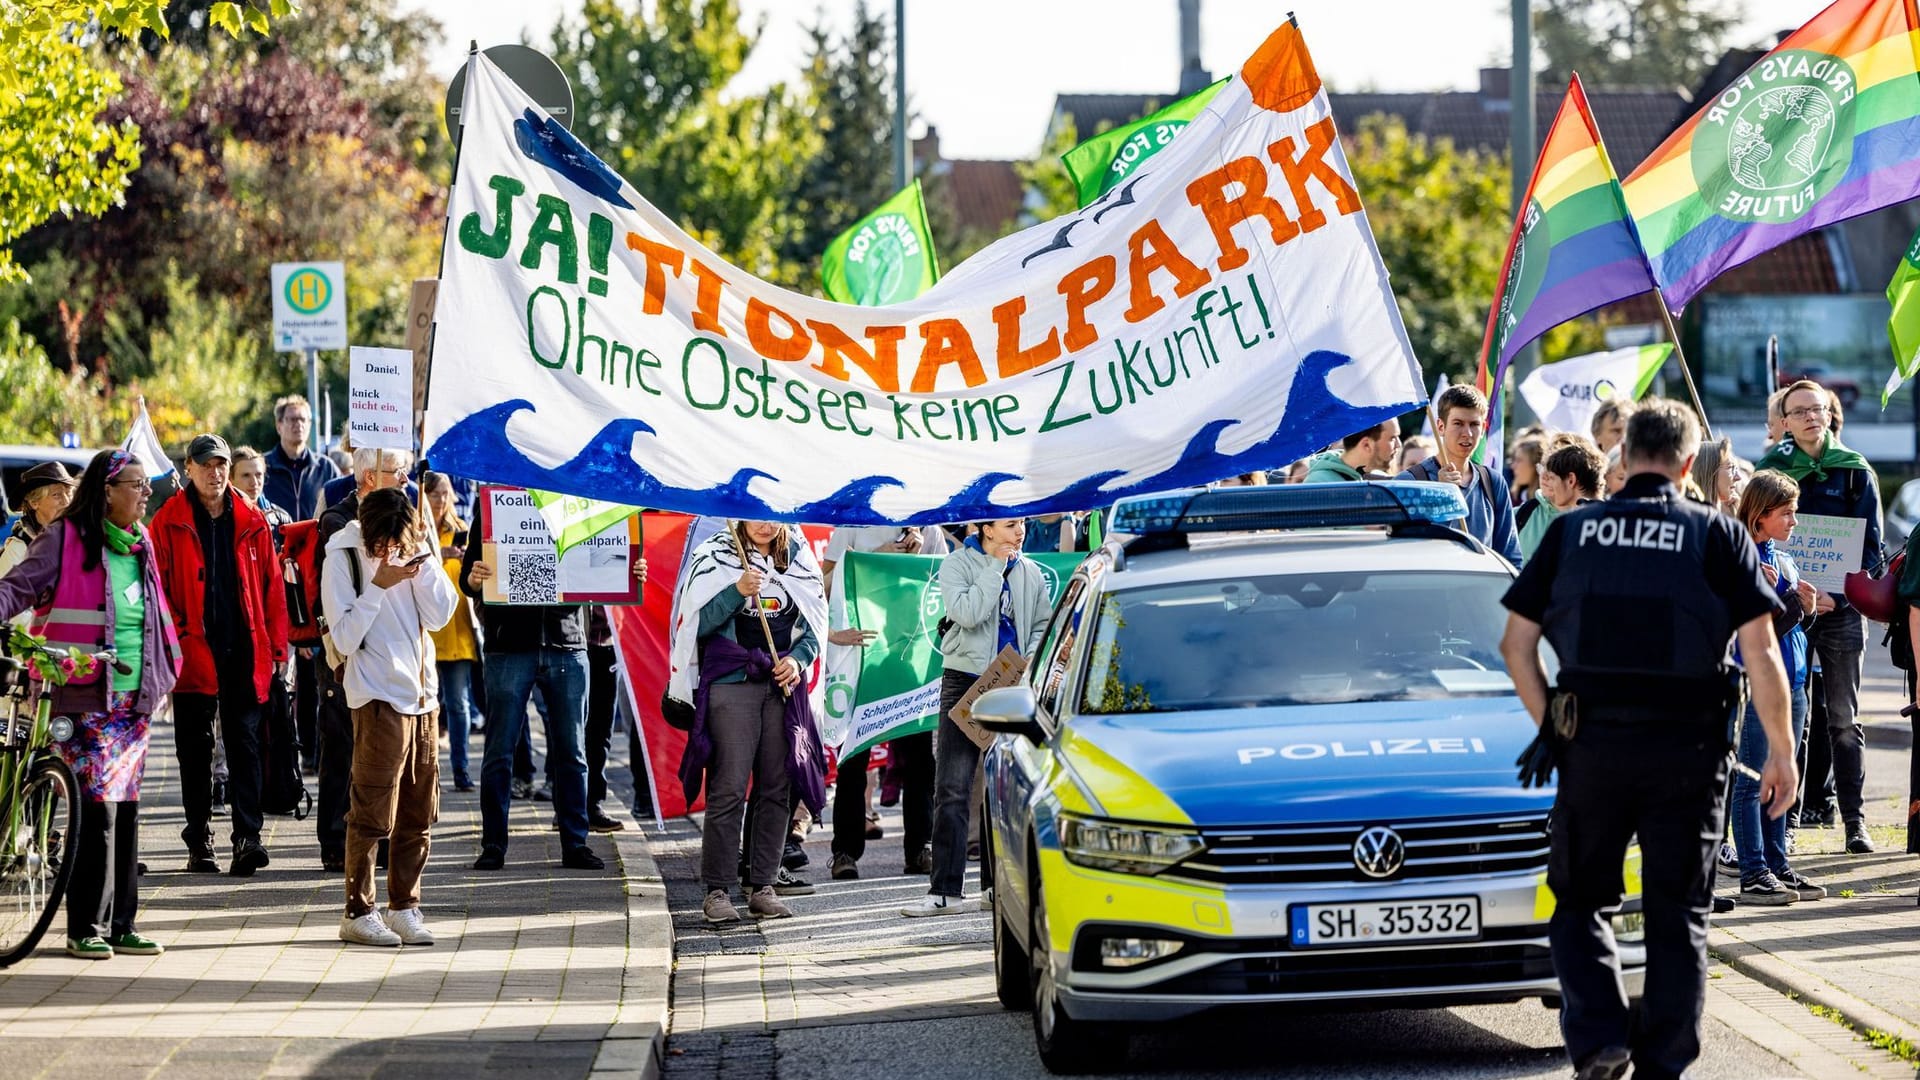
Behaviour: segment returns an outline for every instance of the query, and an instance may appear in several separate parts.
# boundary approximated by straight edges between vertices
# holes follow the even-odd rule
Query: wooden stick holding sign
[[[757,595],[752,599],[756,615],[765,635],[769,653],[777,664],[782,658],[775,644],[775,640],[764,611]],[[740,560],[744,570],[751,568],[745,549],[740,540],[737,524],[729,522],[727,531],[737,556]],[[783,697],[791,697],[790,690],[782,685],[781,690]]]
[[[962,733],[980,749],[987,749],[995,736],[978,725],[972,718],[971,712],[973,703],[987,691],[1016,684],[1023,677],[1028,665],[1024,657],[1011,646],[1004,646],[985,670],[949,712],[948,716]]]

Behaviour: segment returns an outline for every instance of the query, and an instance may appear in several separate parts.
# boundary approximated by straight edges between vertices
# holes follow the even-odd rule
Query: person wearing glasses
[[[340,471],[325,454],[315,452],[310,446],[312,407],[303,395],[283,396],[275,402],[273,411],[279,442],[264,455],[264,496],[270,503],[280,508],[292,521],[314,519],[324,507],[322,492],[325,485],[340,476]]]
[[[189,872],[217,872],[210,822],[216,720],[226,752],[232,848],[229,874],[248,878],[271,861],[260,839],[262,781],[260,723],[273,680],[285,678],[290,658],[285,589],[267,518],[250,500],[237,495],[230,485],[231,449],[218,434],[197,435],[188,446],[187,484],[161,504],[152,522],[156,562],[182,645],[184,665],[173,696]]]
[[[324,654],[316,660],[317,715],[316,720],[318,803],[315,818],[323,871],[331,874],[345,871],[348,803],[354,744],[351,714],[343,685],[344,670],[329,669]],[[376,491],[404,486],[413,461],[411,454],[400,450],[363,448],[353,451],[353,491],[329,503],[320,516],[316,538],[323,555],[318,571],[324,582],[328,546],[335,534],[357,519],[361,500]],[[378,867],[387,867],[387,845],[380,846]],[[324,594],[312,615],[325,619]],[[418,504],[409,484],[408,501]]]
[[[52,690],[54,711],[74,717],[74,735],[54,744],[81,787],[81,827],[66,901],[68,953],[81,959],[106,960],[117,954],[158,955],[163,946],[136,932],[138,872],[138,808],[152,712],[174,686],[182,656],[149,537],[140,524],[151,487],[139,459],[123,450],[106,450],[93,457],[63,514],[42,527],[20,564],[0,580],[0,619],[33,610],[33,630],[51,645],[73,647],[91,655],[112,648],[120,666],[103,665]]]
[[[1882,542],[1880,494],[1876,476],[1864,457],[1842,444],[1834,424],[1837,412],[1831,392],[1813,380],[1799,380],[1788,387],[1779,404],[1788,434],[1755,464],[1756,470],[1774,469],[1799,483],[1798,514],[1803,525],[1815,516],[1861,520],[1864,537],[1859,570],[1877,563]],[[1817,657],[1836,799],[1845,827],[1846,851],[1857,856],[1874,852],[1863,818],[1864,738],[1857,715],[1866,639],[1865,619],[1842,595],[1824,594],[1818,599],[1815,616],[1807,631],[1808,644]],[[1816,790],[1823,779],[1810,767],[1809,792]]]

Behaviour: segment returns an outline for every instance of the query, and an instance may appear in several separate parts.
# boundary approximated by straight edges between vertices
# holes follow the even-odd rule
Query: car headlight
[[[1063,815],[1060,821],[1060,835],[1063,853],[1069,862],[1090,868],[1150,876],[1164,872],[1190,856],[1204,850],[1204,843],[1196,832],[1192,831],[1111,822]]]

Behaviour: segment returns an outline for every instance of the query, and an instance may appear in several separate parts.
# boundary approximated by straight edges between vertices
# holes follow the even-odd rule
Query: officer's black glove
[[[1535,739],[1524,749],[1514,763],[1519,768],[1518,779],[1524,788],[1545,787],[1551,779],[1560,753],[1560,741],[1551,723],[1541,724]]]

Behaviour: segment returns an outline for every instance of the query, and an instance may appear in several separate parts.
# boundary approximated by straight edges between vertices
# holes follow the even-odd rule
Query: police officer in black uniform
[[[1786,680],[1770,618],[1778,603],[1760,572],[1755,548],[1735,520],[1678,494],[1701,438],[1694,415],[1678,403],[1652,398],[1629,421],[1623,453],[1629,480],[1615,499],[1578,508],[1556,520],[1502,602],[1511,611],[1502,649],[1519,696],[1552,748],[1560,779],[1552,819],[1548,882],[1557,900],[1549,931],[1554,966],[1562,988],[1562,1028],[1567,1051],[1581,1080],[1615,1080],[1632,1064],[1636,1080],[1677,1077],[1698,1057],[1714,855],[1722,833],[1729,744],[1727,722],[1737,681],[1729,665],[1728,642],[1736,636],[1771,752],[1762,777],[1762,797],[1774,818],[1788,810],[1797,789]],[[1609,919],[1623,899],[1622,868],[1628,842],[1638,836],[1648,967],[1639,1021],[1632,1026]],[[1544,634],[1561,662],[1557,688],[1549,692],[1538,646]]]

